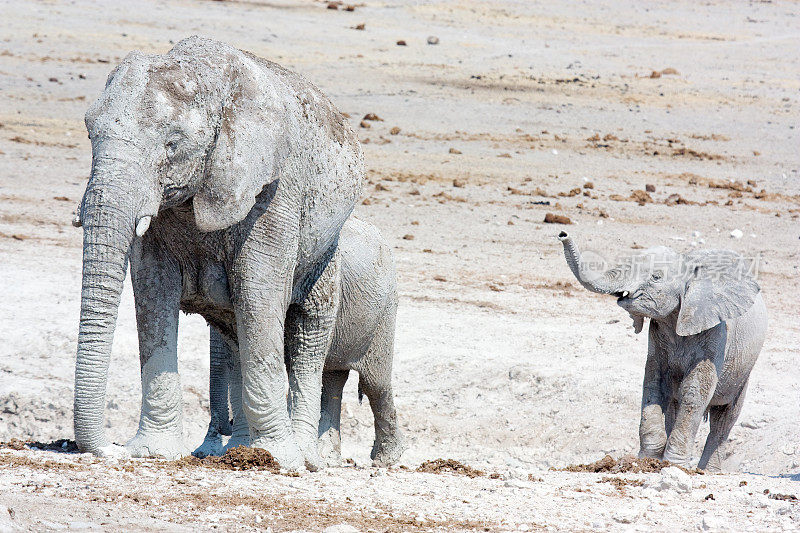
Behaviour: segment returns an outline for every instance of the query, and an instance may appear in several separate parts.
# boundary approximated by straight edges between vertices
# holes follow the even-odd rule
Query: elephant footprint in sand
[[[721,470],[724,445],[742,408],[749,376],[764,342],[767,326],[767,313],[758,284],[750,277],[745,260],[735,252],[720,250],[698,250],[681,255],[666,247],[652,248],[605,271],[590,268],[590,258],[582,256],[570,236],[563,232],[559,235],[568,265],[579,282],[590,291],[617,297],[617,303],[631,315],[637,334],[642,330],[645,317],[650,319],[648,352],[643,385],[640,426],[640,456],[660,458],[684,466],[689,466],[696,434],[705,415],[710,419],[710,430],[698,467],[714,471]]]
[[[332,466],[341,463],[340,417],[343,388],[351,370],[359,373],[359,394],[367,395],[374,418],[375,438],[371,456],[375,465],[387,466],[397,462],[405,448],[396,418],[391,381],[396,310],[397,306],[396,279],[391,250],[374,226],[351,217],[343,227],[339,243],[341,270],[340,306],[334,329],[333,338],[324,368],[319,434],[320,455]],[[248,429],[241,410],[241,377],[238,359],[238,344],[235,339],[227,339],[212,326],[211,331],[211,365],[210,388],[211,421],[204,443],[193,453],[198,456],[219,455],[226,449],[250,443]],[[224,449],[221,435],[232,435]],[[287,350],[291,351],[293,340],[287,335]],[[233,414],[232,423],[229,414],[229,399]]]
[[[179,310],[200,314],[223,335],[241,340],[243,410],[254,445],[268,450],[285,469],[319,466],[317,443],[322,372],[339,307],[339,233],[360,195],[364,171],[363,155],[357,136],[328,99],[310,82],[278,65],[216,41],[191,36],[163,55],[129,54],[110,74],[102,94],[88,109],[85,119],[92,146],[92,170],[76,223],[84,232],[81,308],[75,377],[74,428],[79,449],[103,456],[123,451],[108,441],[103,428],[107,373],[122,285],[130,261],[138,330],[143,395],[139,429],[125,447],[132,455],[174,457],[190,453],[183,441],[181,385],[177,371],[177,331]],[[290,308],[294,326],[292,351],[284,356],[285,321]],[[291,394],[288,409],[284,391],[288,377]]]

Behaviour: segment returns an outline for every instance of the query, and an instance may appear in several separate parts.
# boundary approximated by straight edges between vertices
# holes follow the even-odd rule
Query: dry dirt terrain
[[[374,469],[368,461],[373,429],[369,407],[357,401],[354,378],[347,385],[343,417],[343,446],[349,465],[294,477],[258,470],[237,471],[148,460],[106,462],[71,452],[0,448],[0,531],[101,530],[185,531],[192,530],[426,531],[607,530],[800,530],[800,433],[800,323],[797,282],[800,277],[800,3],[788,1],[734,2],[567,1],[364,1],[350,11],[314,1],[4,1],[0,3],[0,441],[72,439],[72,384],[80,299],[81,232],[69,224],[90,172],[91,150],[82,121],[87,105],[100,93],[108,73],[131,49],[161,54],[186,35],[198,34],[222,40],[297,70],[324,90],[349,118],[364,144],[369,173],[358,215],[376,224],[395,248],[401,296],[396,338],[395,385],[399,415],[409,446],[398,468]],[[612,258],[652,245],[729,248],[758,260],[758,277],[770,315],[769,332],[728,450],[725,475],[703,475],[656,467],[650,472],[568,472],[549,469],[637,453],[640,392],[647,342],[612,299],[590,294],[573,281],[555,235],[565,228],[582,245]],[[130,284],[126,285],[115,338],[106,415],[110,438],[122,444],[136,432],[140,395],[137,342]],[[181,315],[179,350],[188,442],[199,445],[208,422],[208,331],[202,318]],[[483,471],[484,475],[416,471],[421,462],[449,458]],[[567,217],[572,224],[544,224],[546,213]],[[361,120],[370,112],[382,120]]]

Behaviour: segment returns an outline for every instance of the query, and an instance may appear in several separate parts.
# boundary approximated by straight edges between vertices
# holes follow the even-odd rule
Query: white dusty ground
[[[395,248],[401,293],[397,330],[395,380],[399,415],[411,448],[401,462],[412,469],[426,459],[451,458],[502,475],[497,479],[370,469],[371,418],[368,404],[358,405],[353,378],[345,397],[344,452],[358,465],[294,478],[263,473],[184,469],[145,460],[121,466],[57,453],[0,450],[0,528],[180,530],[218,528],[316,530],[343,522],[364,530],[657,529],[791,530],[800,528],[799,504],[770,498],[763,492],[800,495],[800,327],[797,284],[800,266],[800,133],[797,128],[800,93],[800,6],[795,2],[522,2],[368,2],[347,13],[314,1],[5,2],[0,5],[0,316],[0,441],[12,438],[44,440],[72,437],[72,378],[78,323],[81,233],[69,224],[88,177],[91,155],[81,118],[111,69],[131,49],[160,53],[191,33],[218,38],[298,70],[322,88],[360,131],[371,175],[358,214],[379,226]],[[657,473],[614,476],[647,481],[620,491],[598,474],[551,472],[548,468],[635,452],[646,335],[635,336],[625,313],[610,300],[575,287],[555,236],[561,228],[570,231],[581,245],[614,256],[645,245],[726,247],[759,259],[759,278],[770,313],[770,330],[729,448],[725,476],[692,476],[689,486]],[[109,382],[107,432],[119,443],[133,435],[138,417],[138,357],[130,287],[121,307]],[[188,440],[199,444],[207,422],[207,329],[198,317],[182,316],[179,348]],[[653,203],[639,205],[627,197],[654,184]],[[569,216],[573,226],[542,224],[546,212]],[[753,192],[710,187],[734,180]],[[665,205],[672,193],[697,204]],[[366,112],[385,119],[359,129]],[[595,188],[565,197],[588,180]],[[671,67],[677,74],[649,75]]]

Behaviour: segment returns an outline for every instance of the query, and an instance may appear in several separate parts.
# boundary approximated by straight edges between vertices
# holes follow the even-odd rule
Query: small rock
[[[558,155],[558,153],[557,149],[552,149],[551,152],[554,155]]]
[[[360,23],[353,27],[353,29],[358,30],[365,30],[365,23]]]
[[[730,236],[735,239],[739,239],[743,237],[743,233],[740,229],[735,229],[730,232]]]
[[[332,10],[338,10],[338,3],[334,2],[328,3],[327,8],[327,9]]]
[[[512,157],[510,153],[502,153],[497,156],[497,157],[504,158],[510,158]]]
[[[50,77],[48,81],[51,82],[57,82],[59,81],[58,78],[54,77]]]
[[[439,44],[439,38],[435,36],[429,36],[427,39],[427,43],[430,45],[435,45]]]
[[[451,147],[449,150],[449,153],[452,154],[459,155],[463,153],[459,150]]]
[[[460,188],[466,187],[465,186],[466,184],[464,180],[458,179],[454,179],[453,182],[453,187]]]
[[[383,121],[383,119],[378,116],[374,113],[367,113],[362,119],[362,120],[367,121]]]
[[[355,6],[353,5],[347,5],[346,7],[345,5],[344,11],[351,12],[355,11]]]
[[[594,185],[593,182],[589,181],[587,181],[583,186],[584,189],[594,189]]]
[[[360,123],[360,127],[363,128],[367,129],[371,128],[371,125],[367,122],[362,120]]]
[[[407,234],[403,236],[404,241],[405,240],[414,240],[414,238],[415,238],[413,234]]]
[[[399,134],[401,130],[400,128],[395,126],[396,127],[391,128],[390,132],[388,132],[392,135],[396,135]]]
[[[656,190],[656,189],[655,185],[651,184],[646,184],[645,188],[646,192],[655,192]]]
[[[553,213],[546,213],[544,220],[545,223],[564,224],[572,224],[571,220],[567,217],[562,215],[558,215]]]
[[[692,487],[691,477],[681,469],[674,466],[670,466],[662,469],[658,478],[649,481],[645,483],[644,488],[649,488],[660,492],[671,490],[680,493],[686,493],[691,491]]]
[[[396,43],[397,46],[407,46],[407,44],[405,40],[398,40]]]

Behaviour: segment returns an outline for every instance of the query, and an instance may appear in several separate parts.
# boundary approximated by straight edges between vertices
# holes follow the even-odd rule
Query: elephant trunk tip
[[[558,239],[563,242],[570,238],[570,237],[567,232],[563,231],[561,231],[558,235]]]

